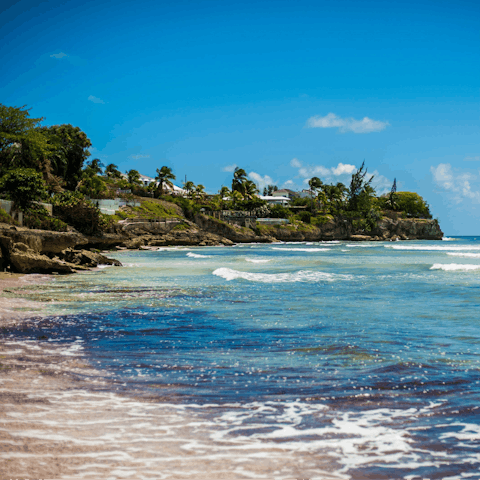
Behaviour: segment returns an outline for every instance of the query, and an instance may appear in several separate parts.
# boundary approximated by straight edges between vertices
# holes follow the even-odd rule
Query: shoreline
[[[58,343],[39,338],[31,339],[14,336],[13,332],[19,328],[41,328],[42,316],[38,311],[42,304],[17,296],[9,300],[1,296],[4,290],[21,286],[36,285],[50,281],[53,277],[42,275],[0,274],[0,324],[3,340],[0,344],[0,434],[0,470],[5,478],[80,479],[166,478],[171,479],[228,480],[264,478],[274,471],[291,471],[274,478],[289,480],[321,474],[323,480],[337,480],[343,477],[330,473],[338,469],[327,456],[312,458],[285,445],[260,445],[254,442],[240,443],[234,439],[215,439],[215,426],[199,427],[205,420],[209,407],[190,407],[171,396],[147,395],[139,391],[115,391],[123,386],[114,381],[109,383],[108,372],[96,370],[82,352],[82,341]]]

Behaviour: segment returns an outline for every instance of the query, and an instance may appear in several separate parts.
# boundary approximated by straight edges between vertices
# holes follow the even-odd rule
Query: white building
[[[268,204],[273,205],[279,205],[288,206],[290,201],[290,198],[282,196],[272,196],[274,195],[267,196],[259,195],[258,197],[262,200],[266,201]]]

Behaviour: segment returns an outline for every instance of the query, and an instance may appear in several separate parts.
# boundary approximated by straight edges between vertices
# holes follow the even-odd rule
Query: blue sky
[[[480,2],[471,1],[240,1],[64,1],[3,1],[0,16],[1,43],[0,102],[8,105],[32,107],[31,116],[45,116],[45,125],[71,123],[85,131],[93,143],[92,156],[117,165],[123,171],[133,168],[154,177],[156,168],[171,166],[180,186],[185,178],[204,185],[211,194],[230,183],[234,166],[243,167],[262,188],[266,182],[299,190],[313,174],[328,182],[349,181],[351,171],[365,160],[369,172],[374,173],[378,193],[389,189],[395,177],[400,190],[417,191],[427,200],[447,235],[480,235],[480,132],[479,128],[480,30]]]

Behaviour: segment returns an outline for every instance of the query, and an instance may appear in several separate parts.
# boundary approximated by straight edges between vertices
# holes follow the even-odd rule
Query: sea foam
[[[480,265],[464,264],[435,264],[429,269],[434,270],[455,271],[471,271],[478,270],[480,269]]]
[[[211,258],[211,256],[209,255],[205,255],[197,254],[192,252],[188,252],[186,255],[187,257],[194,258]]]
[[[221,277],[228,281],[238,279],[242,279],[255,282],[268,283],[282,283],[305,282],[330,281],[334,281],[336,277],[350,277],[346,275],[336,275],[323,272],[305,271],[299,271],[292,273],[282,273],[272,274],[248,272],[243,272],[228,268],[222,267],[213,271],[213,275]]]
[[[328,248],[283,248],[273,247],[270,249],[274,250],[287,251],[309,252],[313,252],[328,251],[332,249]]]

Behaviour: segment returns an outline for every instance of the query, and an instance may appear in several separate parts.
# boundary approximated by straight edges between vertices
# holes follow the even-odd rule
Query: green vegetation
[[[0,208],[0,223],[5,223],[13,225],[17,225],[18,224],[4,209]]]
[[[122,175],[114,163],[104,166],[98,157],[89,161],[91,142],[80,128],[67,124],[42,127],[43,118],[31,118],[27,107],[10,107],[0,104],[0,198],[12,199],[17,210],[23,211],[26,226],[63,231],[70,225],[87,234],[99,234],[112,224],[123,219],[135,217],[149,219],[184,217],[191,219],[201,211],[231,210],[249,212],[259,217],[282,218],[289,219],[291,229],[313,229],[337,218],[349,223],[358,232],[374,232],[382,216],[431,219],[429,206],[418,194],[411,192],[397,192],[395,179],[390,193],[378,197],[372,185],[373,176],[368,174],[364,163],[353,174],[349,185],[324,183],[318,176],[308,180],[309,190],[306,198],[293,198],[289,206],[271,205],[259,198],[257,187],[243,168],[235,167],[230,189],[224,185],[217,195],[207,195],[204,186],[190,181],[184,183],[186,197],[170,195],[175,177],[171,168],[164,166],[156,169],[156,181],[147,186],[143,185],[138,171],[133,169]],[[143,197],[141,206],[125,207],[114,215],[102,215],[99,210],[89,199],[111,199],[119,196],[128,199]],[[47,200],[54,205],[54,217],[50,217],[37,203]],[[262,193],[270,195],[279,189],[277,185],[267,185]],[[0,211],[0,221],[13,222],[5,212]],[[258,226],[259,232],[265,226]]]

